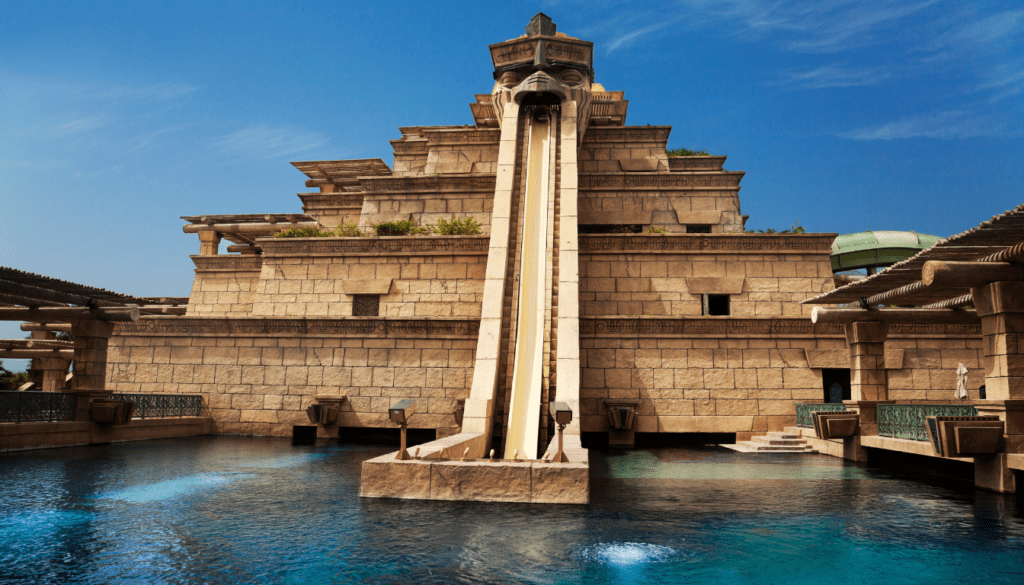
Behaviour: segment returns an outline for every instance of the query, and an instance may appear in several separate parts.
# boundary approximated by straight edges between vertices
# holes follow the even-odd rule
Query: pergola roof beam
[[[856,321],[879,321],[889,323],[928,324],[977,324],[981,321],[974,310],[928,309],[917,308],[909,309],[854,309],[815,307],[812,312],[811,319],[812,323],[839,323],[844,324]]]
[[[84,319],[97,319],[105,321],[136,321],[139,317],[139,307],[119,307],[113,308],[107,307],[94,309],[73,307],[50,307],[28,308],[17,307],[15,308],[0,308],[0,321],[13,321],[46,322],[62,321],[66,322]]]

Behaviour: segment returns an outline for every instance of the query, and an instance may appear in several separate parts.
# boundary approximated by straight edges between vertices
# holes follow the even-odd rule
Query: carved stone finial
[[[554,36],[556,32],[556,26],[548,16],[541,12],[538,12],[526,27],[527,36]]]

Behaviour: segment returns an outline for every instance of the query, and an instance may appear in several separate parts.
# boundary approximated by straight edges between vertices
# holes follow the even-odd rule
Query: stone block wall
[[[438,219],[450,220],[454,217],[471,217],[481,225],[481,234],[489,234],[490,230],[493,201],[493,193],[479,192],[450,192],[452,193],[392,194],[371,194],[364,197],[362,212],[358,220],[361,228],[370,230],[374,224],[389,221],[411,220],[415,226],[437,225]]]
[[[707,190],[666,193],[655,191],[593,191],[580,193],[579,208],[581,220],[586,221],[581,225],[594,224],[637,224],[656,227],[670,233],[685,233],[687,224],[711,225],[712,233],[724,233],[743,230],[737,190]]]
[[[740,433],[740,438],[767,431],[779,431],[795,423],[795,404],[822,402],[824,394],[821,367],[810,367],[808,350],[838,350],[840,356],[847,354],[845,341],[839,334],[787,339],[766,337],[742,339],[726,337],[672,338],[629,335],[622,337],[589,337],[582,339],[581,360],[582,369],[581,392],[582,431],[605,432],[608,428],[606,399],[637,399],[637,432],[717,432]],[[977,387],[984,382],[984,372],[978,365],[981,358],[980,339],[966,338],[937,339],[904,337],[889,340],[886,345],[904,347],[901,367],[889,369],[889,399],[906,403],[921,400],[950,401],[956,387],[955,368],[962,360],[970,371],[968,383],[971,399],[978,399]],[[849,368],[848,360],[839,359],[829,367]]]
[[[353,296],[345,292],[351,281],[391,281],[389,292],[380,296],[380,316],[479,316],[487,255],[451,256],[444,255],[414,256],[386,255],[377,256],[283,257],[268,255],[254,296],[252,315],[257,316],[351,316]]]
[[[467,399],[472,378],[476,340],[470,337],[452,338],[446,335],[382,338],[215,335],[211,336],[118,334],[111,338],[107,369],[108,389],[121,392],[200,394],[214,421],[213,433],[291,436],[292,425],[309,423],[304,410],[319,396],[345,396],[339,423],[343,427],[393,427],[386,412],[390,405],[407,398],[419,399],[410,426],[414,428],[448,428],[457,426],[454,413],[460,399]]]
[[[809,315],[813,307],[798,304],[804,299],[833,288],[832,273],[827,256],[800,254],[740,254],[718,253],[676,254],[665,253],[647,254],[589,254],[580,252],[580,300],[582,315],[631,315],[672,316],[701,315],[701,292],[689,292],[697,283],[717,294],[716,284],[703,279],[714,278],[722,279],[723,292],[731,286],[741,286],[740,291],[730,295],[730,314],[736,316]]]
[[[262,262],[260,256],[192,256],[197,267],[186,315],[192,316],[219,315],[245,316],[250,314],[259,279]]]
[[[621,172],[630,169],[624,169],[619,161],[627,160],[654,159],[658,165],[650,170],[666,171],[669,169],[666,145],[671,127],[654,127],[590,128],[585,135],[578,156],[579,172]]]
[[[430,146],[423,172],[428,175],[435,174],[490,173],[496,173],[499,147],[495,144],[464,144],[450,145],[438,144]]]
[[[905,403],[924,400],[931,401],[943,401],[954,400],[954,392],[957,388],[956,371],[958,364],[962,362],[968,370],[967,386],[970,400],[980,399],[978,388],[985,383],[984,354],[981,336],[977,338],[952,337],[914,338],[889,338],[886,342],[889,399]],[[892,368],[887,355],[894,350],[903,354],[899,369]]]

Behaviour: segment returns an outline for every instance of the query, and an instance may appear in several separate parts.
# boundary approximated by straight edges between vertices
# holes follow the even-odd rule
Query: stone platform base
[[[212,419],[208,417],[183,417],[178,418],[136,419],[126,425],[110,426],[103,426],[90,422],[44,422],[0,424],[0,452],[4,452],[94,444],[202,435],[211,434]]]
[[[518,461],[474,459],[470,460],[425,458],[438,453],[433,449],[421,459],[398,461],[395,452],[363,462],[360,492],[361,497],[469,501],[585,504],[589,502],[589,473],[588,450],[581,448],[579,435],[565,435],[565,451],[570,463],[546,463],[538,461]],[[463,438],[459,446],[466,444],[469,438]],[[444,440],[451,440],[464,435],[457,435]],[[456,446],[454,453],[460,452]]]
[[[722,444],[721,446],[736,451],[746,453],[771,454],[780,453],[816,453],[817,451],[803,439],[799,435],[786,432],[771,432],[764,436],[757,436],[749,441],[738,441],[734,444]]]

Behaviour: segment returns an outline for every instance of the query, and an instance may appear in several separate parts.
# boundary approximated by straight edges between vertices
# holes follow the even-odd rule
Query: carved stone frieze
[[[426,131],[424,134],[430,145],[441,144],[447,145],[456,144],[474,144],[489,143],[497,145],[500,139],[500,130],[474,130],[467,130]]]
[[[191,256],[192,259],[198,271],[252,271],[259,272],[262,267],[262,257],[257,255],[246,255],[244,256]]]
[[[812,324],[809,318],[794,317],[762,318],[718,318],[688,317],[666,318],[604,318],[580,317],[580,337],[617,336],[625,337],[642,336],[682,336],[697,335],[720,336],[748,336],[752,335],[775,336],[807,335],[840,337],[844,335],[843,326],[834,324]]]
[[[305,208],[342,207],[361,207],[363,200],[363,194],[300,194],[299,196]]]
[[[579,239],[580,254],[670,253],[776,253],[783,252],[806,253],[828,253],[835,236],[831,234],[783,235],[707,234],[652,234],[650,235],[581,235]]]
[[[775,337],[798,336],[821,336],[843,337],[845,333],[842,324],[830,323],[813,324],[808,317],[730,318],[680,317],[658,318],[628,318],[580,317],[580,337],[694,336],[698,335],[715,336],[748,336],[755,335]],[[980,324],[934,324],[930,325],[890,324],[889,335],[912,337],[926,335],[974,337],[981,335]]]
[[[592,67],[593,46],[591,42],[559,37],[533,37],[526,39],[512,41],[491,45],[490,49],[493,65],[496,70],[532,63],[539,60],[549,62],[553,64],[567,64],[588,68]]]
[[[489,235],[476,236],[383,237],[379,238],[260,238],[259,243],[266,256],[314,255],[331,255],[338,256],[363,254],[368,255],[487,255],[489,246]]]
[[[722,170],[726,156],[680,156],[678,157],[668,157],[668,163],[669,169],[674,172],[700,171],[707,170]]]
[[[578,188],[582,191],[617,190],[630,190],[713,189],[737,189],[746,172],[740,171],[729,171],[727,172],[702,172],[684,174],[668,172],[662,173],[580,173],[578,180]]]
[[[361,178],[360,182],[365,192],[372,193],[391,192],[402,193],[427,192],[478,191],[491,192],[495,189],[496,179],[494,175],[487,176],[451,177],[430,176],[426,177],[395,177]]]
[[[656,127],[626,127],[604,128],[592,128],[587,131],[584,137],[584,142],[667,142],[671,130],[671,126],[660,126]]]
[[[300,336],[353,337],[448,337],[475,338],[479,331],[479,321],[474,319],[375,319],[353,318],[238,318],[144,317],[135,322],[119,322],[114,332],[119,335],[142,336],[180,336],[279,337]]]

